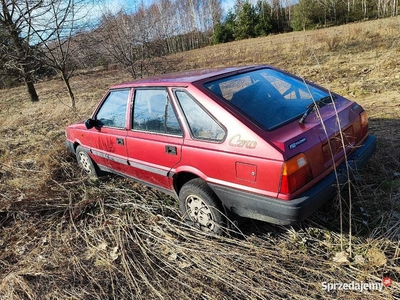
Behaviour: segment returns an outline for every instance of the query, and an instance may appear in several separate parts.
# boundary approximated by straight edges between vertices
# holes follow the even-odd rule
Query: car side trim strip
[[[118,157],[114,156],[115,155],[106,154],[102,152],[95,150],[91,150],[91,153],[97,156],[105,158],[110,160],[124,165],[128,165],[128,161],[129,160]]]
[[[94,155],[105,158],[124,165],[128,165],[132,167],[160,175],[163,176],[168,176],[169,172],[169,170],[165,170],[160,168],[154,167],[144,164],[132,161],[133,160],[128,160],[117,157],[113,155],[107,154],[104,153],[96,150],[90,150]]]
[[[135,168],[136,168],[153,173],[163,176],[167,176],[169,172],[169,170],[165,170],[158,168],[150,166],[140,163],[129,160],[128,163],[131,166]]]

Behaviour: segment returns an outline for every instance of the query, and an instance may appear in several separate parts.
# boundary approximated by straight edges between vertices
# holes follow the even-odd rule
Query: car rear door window
[[[170,100],[168,96],[168,92],[164,89],[137,89],[135,93],[133,116],[133,122],[132,129],[156,133],[161,133],[182,136],[182,130]]]
[[[126,113],[127,103],[130,91],[131,90],[118,90],[110,92],[97,113],[96,118],[100,126],[104,126],[118,128],[125,128],[126,124]]]
[[[179,91],[178,89],[175,93],[178,100],[183,111],[190,129],[192,136],[197,139],[207,140],[214,141],[220,141],[224,140],[226,134],[224,128],[215,120],[200,106],[198,102],[193,99],[186,91]]]

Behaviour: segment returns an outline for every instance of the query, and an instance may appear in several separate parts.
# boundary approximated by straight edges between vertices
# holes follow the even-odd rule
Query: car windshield
[[[330,96],[327,92],[305,83],[305,82],[273,69],[267,68],[233,76],[206,83],[204,86],[218,96],[223,98],[237,108],[251,119],[258,123],[266,130],[272,130],[290,121],[301,117],[307,109],[308,106],[315,101]]]

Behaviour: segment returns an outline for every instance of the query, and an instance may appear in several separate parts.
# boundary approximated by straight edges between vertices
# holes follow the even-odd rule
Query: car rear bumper
[[[338,180],[336,180],[336,176],[334,171],[320,181],[315,185],[294,199],[286,201],[254,194],[214,184],[209,184],[210,186],[228,209],[239,216],[254,219],[260,220],[272,223],[285,225],[298,222],[309,216],[314,212],[324,203],[335,195],[338,190],[337,183],[342,184],[347,183],[347,173],[346,164],[342,163],[336,170],[338,175]],[[376,137],[370,134],[361,147],[360,147],[348,157],[348,161],[349,169],[352,170],[351,177],[367,162],[374,152],[376,148]]]

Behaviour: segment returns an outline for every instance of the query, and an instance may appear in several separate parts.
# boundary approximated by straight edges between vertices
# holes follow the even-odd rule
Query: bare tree
[[[74,40],[79,40],[77,33],[83,28],[86,17],[85,12],[90,11],[90,1],[80,0],[11,0],[0,0],[1,5],[0,16],[0,24],[6,35],[6,42],[2,41],[2,55],[2,60],[8,62],[4,65],[9,69],[17,70],[25,82],[32,101],[39,101],[34,84],[34,74],[38,65],[44,64],[53,69],[60,75],[66,85],[73,109],[76,108],[74,95],[70,83],[70,79],[77,66],[77,61],[74,56],[74,50],[78,47],[72,48],[71,46]]]
[[[108,13],[104,14],[102,18],[102,23],[97,30],[96,38],[99,38],[101,46],[112,56],[113,60],[117,61],[122,67],[129,71],[132,77],[136,78],[151,74],[155,67],[163,67],[161,61],[161,57],[167,53],[168,45],[166,39],[173,29],[173,26],[169,26],[167,22],[168,14],[164,14],[162,10],[163,5],[159,4],[153,4],[150,8],[146,8],[143,4],[136,9],[134,14],[128,14],[122,10],[115,15]]]
[[[31,101],[38,101],[39,99],[34,84],[34,77],[35,65],[33,49],[30,43],[32,38],[30,29],[25,19],[29,19],[34,13],[46,14],[46,11],[43,7],[43,1],[20,1],[16,0],[10,1],[4,0],[0,0],[1,5],[0,14],[0,24],[5,35],[3,35],[2,48],[2,60],[6,61],[5,67],[11,70],[18,72],[19,76],[23,79],[26,85]]]
[[[71,102],[72,109],[76,109],[75,97],[71,87],[70,80],[78,66],[79,62],[76,58],[75,52],[79,51],[79,47],[71,47],[79,42],[79,31],[86,26],[87,14],[89,2],[82,0],[53,0],[46,3],[46,13],[39,18],[27,15],[25,20],[28,25],[33,35],[38,42],[36,49],[39,55],[41,62],[56,71],[62,79],[67,89]]]
[[[188,50],[210,44],[214,26],[222,18],[221,0],[155,0],[150,6],[145,6],[143,1],[139,2],[133,9],[134,13],[129,13],[121,9],[118,14],[107,13],[103,15],[102,21],[94,36],[101,41],[102,48],[107,50],[112,59],[129,71],[133,78],[151,75],[155,71],[160,72],[173,70],[174,65],[162,57],[171,53]]]

